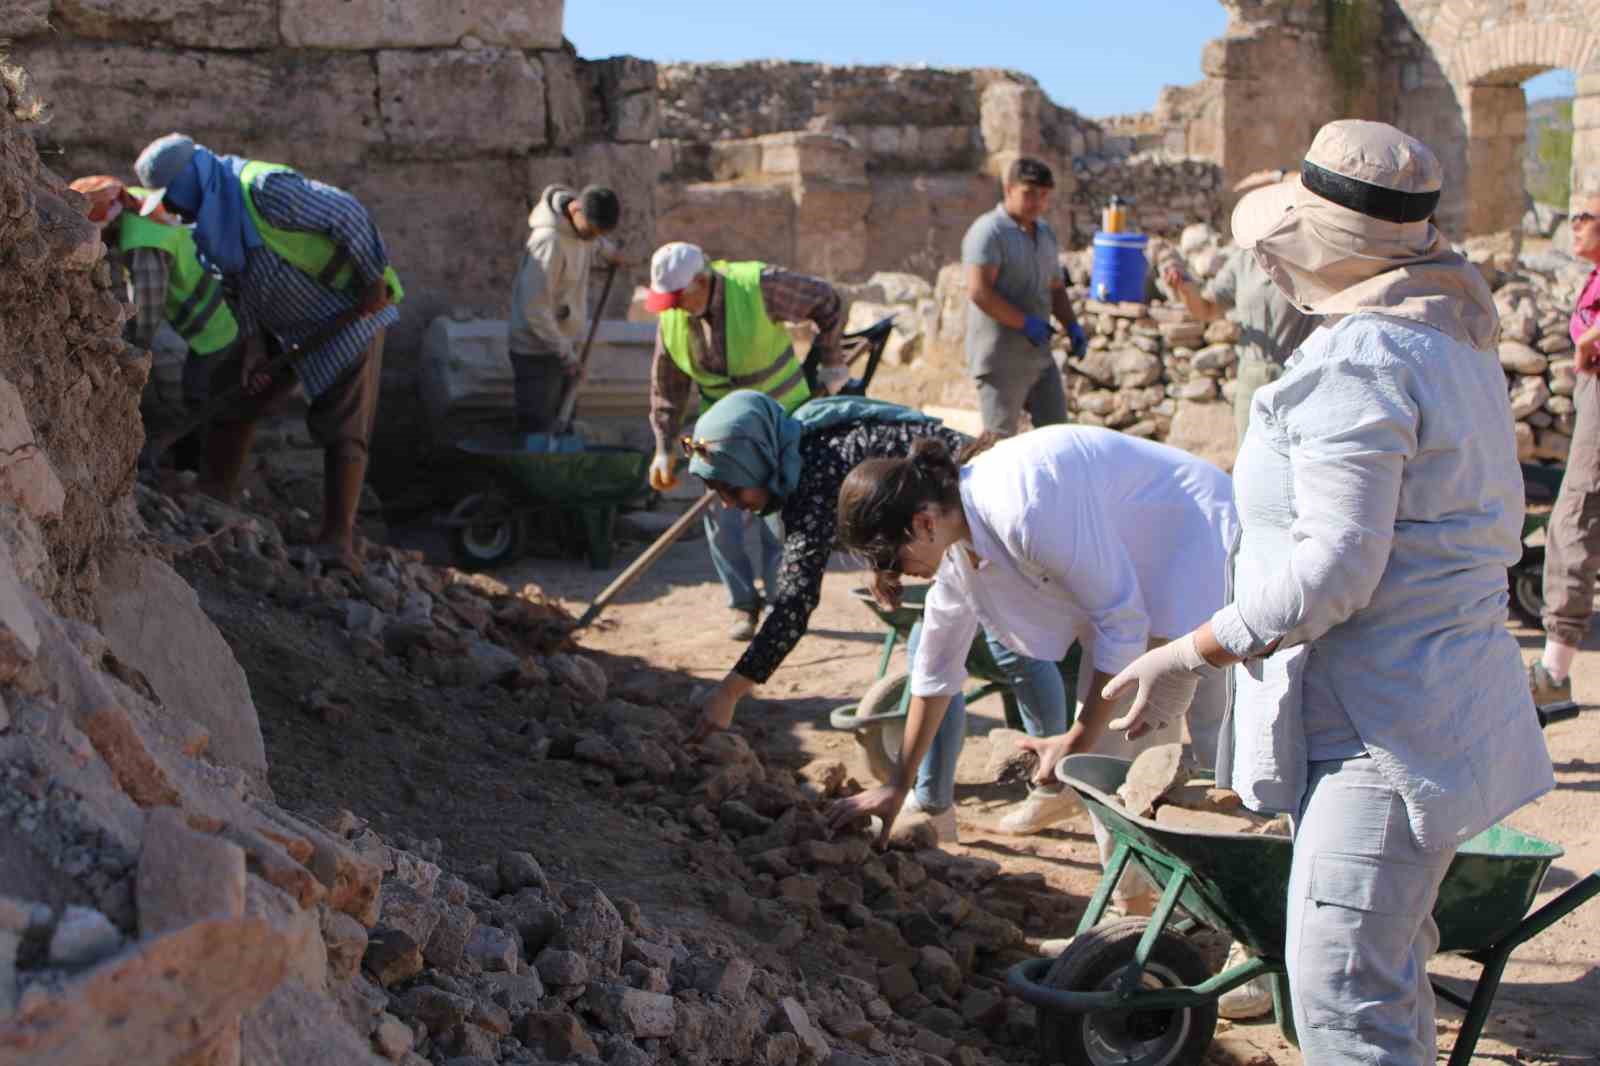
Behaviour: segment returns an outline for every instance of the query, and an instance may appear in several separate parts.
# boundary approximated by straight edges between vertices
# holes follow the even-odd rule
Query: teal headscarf
[[[865,397],[847,396],[817,398],[804,404],[791,416],[785,414],[781,405],[763,393],[752,390],[738,390],[717,401],[696,423],[688,471],[701,479],[719,481],[740,488],[766,488],[777,504],[792,494],[801,477],[800,441],[805,434],[834,426],[870,421],[889,422],[940,422],[911,408]]]

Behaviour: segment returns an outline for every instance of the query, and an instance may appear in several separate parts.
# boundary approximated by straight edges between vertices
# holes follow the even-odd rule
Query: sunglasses
[[[711,453],[709,446],[706,441],[699,441],[689,436],[682,436],[679,442],[680,449],[684,458],[691,459],[696,456],[709,457]]]
[[[1582,212],[1569,216],[1570,225],[1586,225],[1596,220],[1598,216],[1595,214],[1587,212]]]

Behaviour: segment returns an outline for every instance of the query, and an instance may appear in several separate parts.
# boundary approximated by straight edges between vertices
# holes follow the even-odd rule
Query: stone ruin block
[[[873,196],[866,181],[852,182],[808,179],[797,186],[795,193],[796,213],[795,269],[823,277],[842,278],[863,272],[867,268],[868,254],[866,216]]]
[[[220,153],[246,153],[255,158],[287,163],[316,178],[338,181],[329,171],[359,163],[367,149],[383,142],[377,107],[377,76],[369,57],[353,55],[233,55],[208,52],[159,50],[121,44],[47,45],[42,39],[14,46],[12,59],[26,67],[37,95],[50,102],[54,119],[38,133],[41,139],[68,149],[83,145],[121,161],[115,171],[130,171],[138,153],[152,137],[178,129]],[[292,109],[281,106],[284,99],[297,101]]]
[[[657,200],[657,243],[680,239],[698,242],[711,258],[762,259],[776,264],[795,265],[795,236],[796,204],[787,186],[727,186],[707,183],[674,187],[662,185]]]
[[[865,172],[865,156],[859,147],[847,138],[831,134],[802,132],[789,132],[765,136],[758,139],[761,146],[761,170],[769,176],[798,178],[861,179]]]
[[[473,50],[381,50],[377,58],[383,132],[388,142],[412,157],[453,159],[466,155],[493,153],[521,153],[546,143],[546,83],[541,60],[511,49],[489,48]]]
[[[524,49],[559,49],[562,45],[564,0],[475,0],[471,3],[439,3],[434,0],[349,0],[331,5],[326,0],[281,0],[279,26],[284,43],[292,47],[355,50],[386,48],[452,47],[474,37],[477,43]]]
[[[272,48],[279,44],[276,0],[56,0],[53,6],[46,1],[36,5],[48,12],[56,29],[66,35],[90,39],[168,43],[176,46],[233,50]],[[20,37],[29,32],[26,23]]]

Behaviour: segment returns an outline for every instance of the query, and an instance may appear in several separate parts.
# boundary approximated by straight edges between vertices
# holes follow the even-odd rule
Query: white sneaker
[[[1225,993],[1218,999],[1218,1014],[1223,1018],[1235,1021],[1247,1020],[1263,1016],[1273,1010],[1273,994],[1270,976],[1262,975]],[[1233,942],[1223,969],[1228,969],[1244,963],[1251,955],[1241,943]]]
[[[1057,787],[1043,786],[1032,788],[1026,799],[1000,819],[996,828],[999,832],[1010,835],[1028,835],[1075,817],[1084,811],[1082,802],[1074,791],[1064,786]]]

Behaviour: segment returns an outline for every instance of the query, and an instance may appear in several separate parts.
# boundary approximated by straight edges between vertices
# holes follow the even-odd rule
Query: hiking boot
[[[1542,707],[1572,699],[1572,685],[1570,676],[1559,683],[1554,680],[1541,661],[1535,660],[1528,668],[1529,684],[1535,706]]]
[[[1234,1021],[1253,1019],[1270,1013],[1273,1009],[1273,996],[1270,977],[1263,974],[1223,994],[1218,1001],[1218,1013],[1221,1017]],[[1227,969],[1243,964],[1251,955],[1239,942],[1233,942],[1223,969]]]
[[[756,634],[760,615],[760,608],[742,609],[735,608],[733,612],[736,618],[731,625],[728,634],[729,638],[736,641],[745,642],[751,641]]]
[[[1025,800],[1000,819],[996,827],[997,831],[1009,835],[1024,835],[1031,834],[1072,818],[1083,812],[1083,805],[1075,792],[1063,785],[1033,787]]]

